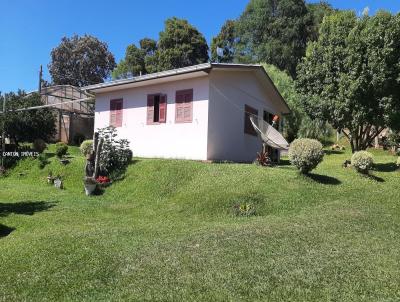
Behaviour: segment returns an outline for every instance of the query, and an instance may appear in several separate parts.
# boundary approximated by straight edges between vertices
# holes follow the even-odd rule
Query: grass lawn
[[[108,301],[112,300],[151,301],[400,301],[400,172],[394,170],[396,158],[381,151],[374,151],[377,167],[373,177],[368,178],[357,175],[355,171],[341,167],[341,163],[350,157],[349,153],[326,155],[323,163],[308,177],[300,176],[289,164],[268,169],[244,164],[210,164],[188,161],[162,160],[138,160],[129,167],[126,177],[105,190],[104,194],[87,198],[83,192],[82,180],[84,160],[75,148],[70,147],[71,163],[65,167],[54,159],[42,171],[35,160],[23,160],[7,177],[0,180],[0,301]],[[237,217],[232,214],[232,206],[238,202],[250,202],[256,206],[257,216]],[[54,174],[61,173],[65,179],[65,191],[46,185],[46,177],[50,168]]]

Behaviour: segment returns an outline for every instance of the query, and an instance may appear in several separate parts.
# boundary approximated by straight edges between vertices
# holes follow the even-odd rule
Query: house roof
[[[204,63],[202,64],[196,65],[175,69],[154,73],[117,80],[82,87],[83,90],[96,93],[108,92],[116,90],[129,88],[138,86],[139,82],[142,85],[149,85],[159,83],[165,81],[176,80],[208,75],[211,70],[226,70],[230,69],[237,70],[252,70],[256,71],[267,80],[276,94],[276,95],[284,104],[287,109],[287,112],[290,112],[290,109],[286,102],[265,70],[262,65],[256,64],[242,64],[220,63]]]

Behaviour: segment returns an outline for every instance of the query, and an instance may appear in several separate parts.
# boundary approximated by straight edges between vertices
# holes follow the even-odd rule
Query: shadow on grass
[[[51,158],[55,156],[55,153],[51,152],[46,152],[44,153],[48,159]]]
[[[11,232],[15,230],[15,228],[11,228],[7,226],[0,224],[0,238],[8,236]]]
[[[344,152],[345,151],[337,150],[324,150],[324,153],[327,155],[332,155],[343,154]]]
[[[279,164],[276,165],[278,166],[289,166],[291,165],[289,160],[287,159],[281,159],[279,163]]]
[[[32,215],[37,212],[45,211],[55,206],[55,202],[35,201],[23,201],[25,202],[7,203],[1,203],[0,201],[0,217],[4,217],[9,215],[11,214]]]
[[[374,164],[374,169],[375,171],[384,172],[393,172],[399,169],[395,163],[376,163],[378,164]]]
[[[304,176],[318,183],[328,185],[337,185],[341,184],[341,181],[336,178],[324,175],[314,174],[310,173],[310,174]]]
[[[365,175],[365,177],[377,182],[385,182],[385,180],[383,178],[376,176],[372,174],[367,174],[369,175]]]

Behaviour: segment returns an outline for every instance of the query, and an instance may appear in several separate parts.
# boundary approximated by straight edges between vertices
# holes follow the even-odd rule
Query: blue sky
[[[14,91],[20,88],[29,91],[37,88],[39,66],[42,64],[44,68],[44,78],[50,80],[47,70],[51,49],[57,46],[63,36],[91,34],[108,43],[110,49],[118,62],[124,55],[126,46],[146,36],[156,39],[163,28],[163,21],[169,17],[175,16],[186,19],[203,33],[208,41],[219,32],[221,26],[226,19],[238,17],[244,9],[249,0],[203,0],[199,1],[179,0],[164,0],[142,1],[116,0],[112,1],[98,0],[85,1],[69,0],[0,0],[0,92]],[[330,2],[334,7],[342,9],[352,9],[360,13],[365,7],[370,7],[370,14],[374,14],[377,9],[383,8],[396,13],[400,11],[400,0],[331,0]]]

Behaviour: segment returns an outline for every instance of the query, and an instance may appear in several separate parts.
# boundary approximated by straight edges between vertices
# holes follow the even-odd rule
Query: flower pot
[[[97,184],[84,184],[85,190],[86,195],[90,195],[95,191]]]

